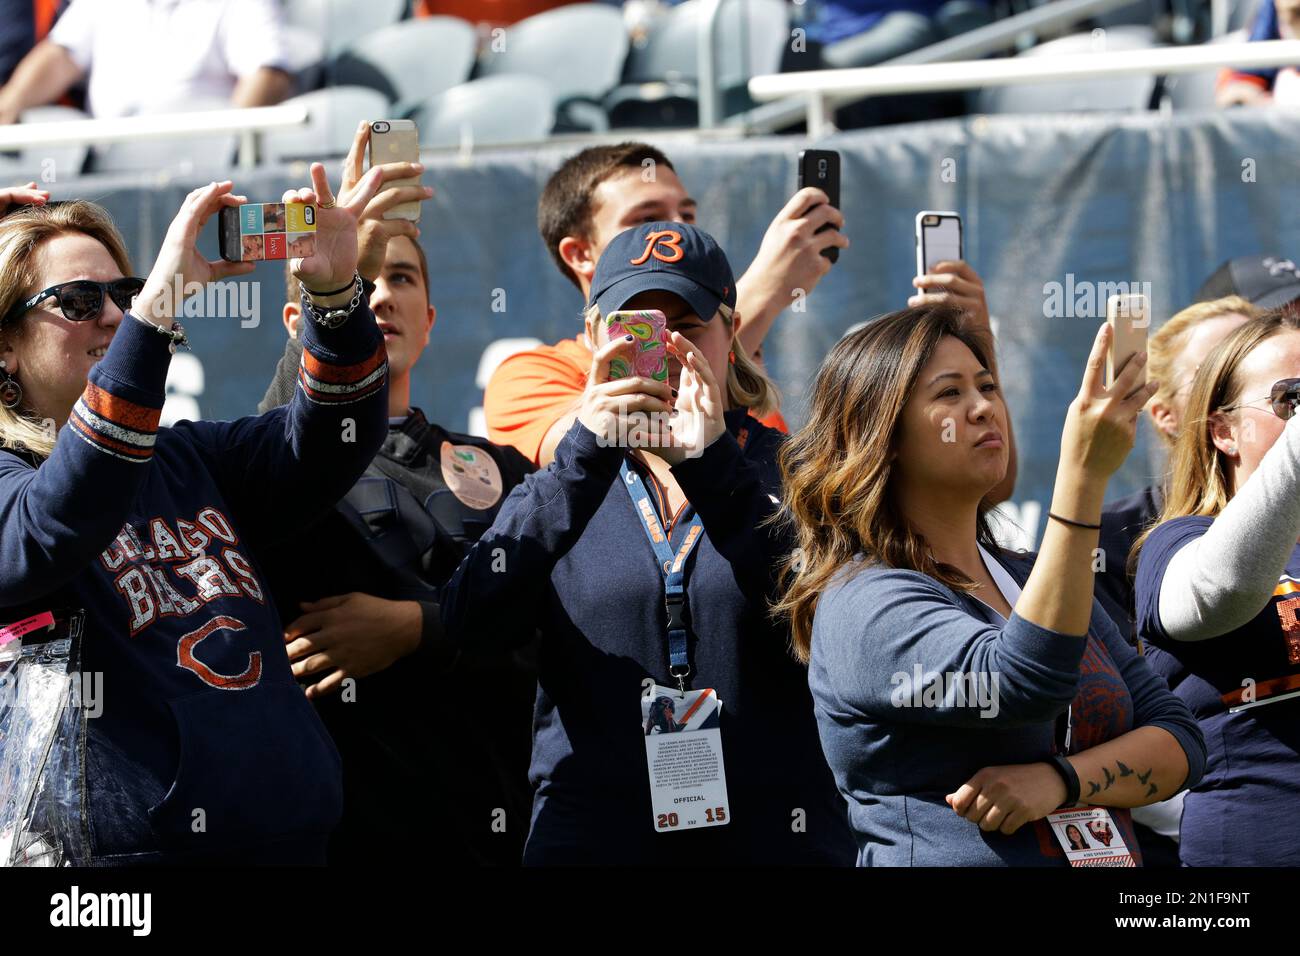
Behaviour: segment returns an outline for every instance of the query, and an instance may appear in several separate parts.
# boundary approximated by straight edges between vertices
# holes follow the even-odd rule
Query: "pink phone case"
[[[610,371],[610,380],[636,375],[664,382],[668,378],[666,335],[666,316],[659,310],[613,311],[605,320],[610,341],[629,334],[635,337],[636,353],[631,365],[621,357],[613,360]]]

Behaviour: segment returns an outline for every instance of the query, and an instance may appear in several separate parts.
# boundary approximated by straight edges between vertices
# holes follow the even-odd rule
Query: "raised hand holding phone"
[[[389,240],[398,236],[406,236],[414,241],[419,238],[418,214],[413,218],[389,218],[389,213],[399,206],[422,203],[434,195],[433,188],[417,184],[424,167],[417,161],[394,161],[375,164],[372,159],[383,158],[372,154],[371,170],[378,169],[382,177],[380,191],[368,202],[360,220],[358,270],[363,277],[372,280],[377,278],[384,262]],[[345,203],[366,173],[365,163],[372,136],[372,122],[362,121],[359,126],[344,163],[339,198]]]
[[[668,348],[681,362],[682,368],[679,380],[671,428],[672,444],[648,449],[674,466],[687,458],[696,458],[725,432],[725,394],[703,352],[680,332],[669,332]]]
[[[197,244],[199,234],[210,218],[222,208],[241,205],[247,202],[247,197],[232,194],[232,181],[221,181],[198,188],[189,193],[169,226],[152,269],[132,311],[141,317],[156,323],[169,324],[180,312],[186,288],[192,289],[220,279],[247,274],[255,268],[252,262],[228,262],[221,259],[209,260],[199,251]]]
[[[314,204],[317,208],[317,224],[315,250],[310,257],[292,259],[291,270],[309,293],[325,293],[346,289],[331,297],[346,301],[353,292],[348,284],[357,270],[359,245],[358,238],[358,222],[366,206],[379,190],[383,174],[378,170],[370,170],[345,200],[336,200],[329,184],[323,163],[312,163],[310,170],[313,187],[286,191],[282,200],[286,203],[297,202]]]
[[[1146,351],[1149,325],[1149,304],[1146,296],[1142,294],[1109,296],[1107,304],[1107,321],[1112,331],[1111,342],[1107,357],[1107,386],[1113,384],[1117,375],[1133,357]],[[1146,373],[1144,365],[1138,373],[1137,384],[1142,385],[1146,384]]]

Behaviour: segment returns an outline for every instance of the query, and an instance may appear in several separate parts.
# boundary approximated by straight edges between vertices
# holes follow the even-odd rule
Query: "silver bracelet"
[[[360,305],[364,292],[363,282],[359,272],[355,272],[353,281],[354,293],[346,307],[331,309],[320,311],[312,301],[310,292],[303,285],[303,309],[316,323],[325,328],[334,329],[342,325]]]
[[[172,321],[170,328],[166,328],[131,312],[136,319],[169,339],[169,352],[174,355],[178,347],[188,348],[189,344],[183,327],[179,321]]]

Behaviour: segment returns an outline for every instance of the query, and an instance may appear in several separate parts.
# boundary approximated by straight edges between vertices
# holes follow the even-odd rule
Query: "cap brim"
[[[621,309],[638,294],[649,291],[666,291],[677,295],[686,301],[698,318],[705,322],[710,321],[722,303],[722,299],[688,277],[668,271],[654,271],[626,277],[610,286],[595,300],[603,317]]]
[[[1252,304],[1264,309],[1273,309],[1287,305],[1300,298],[1300,284],[1295,284],[1272,290],[1257,298],[1252,300]]]

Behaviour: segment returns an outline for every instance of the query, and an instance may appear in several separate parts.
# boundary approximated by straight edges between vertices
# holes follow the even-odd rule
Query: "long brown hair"
[[[1285,331],[1300,331],[1300,313],[1288,308],[1271,312],[1245,322],[1223,339],[1208,355],[1194,377],[1178,438],[1171,453],[1171,466],[1165,501],[1160,517],[1135,542],[1128,564],[1130,573],[1135,569],[1140,550],[1156,525],[1175,518],[1190,515],[1217,516],[1234,495],[1227,457],[1212,443],[1211,432],[1216,416],[1236,414],[1218,411],[1240,399],[1242,386],[1241,365],[1247,356],[1264,341]]]
[[[901,415],[921,372],[944,337],[950,336],[964,343],[987,369],[990,361],[978,339],[965,328],[960,311],[951,306],[927,306],[890,313],[841,339],[823,362],[813,387],[811,419],[783,446],[779,459],[785,485],[782,517],[794,526],[797,547],[779,569],[787,588],[772,613],[790,618],[794,654],[805,663],[809,658],[813,617],[821,594],[839,570],[860,554],[888,566],[920,571],[958,590],[969,591],[978,586],[956,568],[936,562],[925,539],[901,514],[894,495],[892,454],[897,448]],[[978,510],[978,540],[996,548],[985,516],[991,505],[984,500]]]
[[[38,291],[37,252],[44,242],[66,233],[80,233],[99,241],[106,249],[123,275],[130,275],[130,263],[122,237],[105,208],[87,201],[77,200],[42,206],[25,207],[4,217],[0,222],[0,345],[8,345],[23,334],[24,315],[5,322],[2,318],[25,297]],[[40,458],[46,458],[53,452],[54,433],[26,407],[8,409],[0,405],[0,448],[30,451]],[[15,377],[22,384],[21,375]]]

